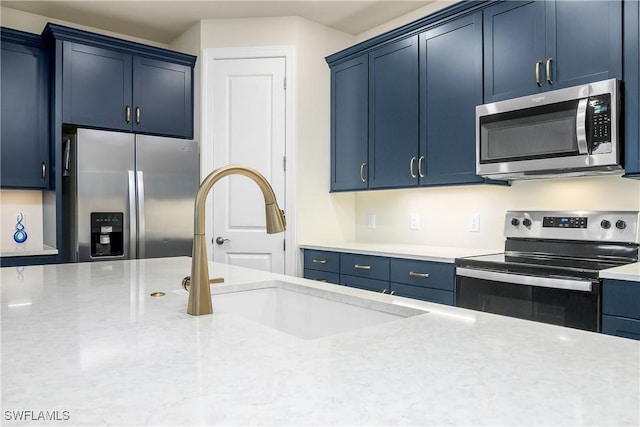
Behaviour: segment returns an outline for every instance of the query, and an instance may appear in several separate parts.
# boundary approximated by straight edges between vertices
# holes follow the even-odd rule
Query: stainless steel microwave
[[[622,173],[621,158],[621,117],[620,82],[612,79],[483,105],[476,106],[476,173],[487,178],[502,180]]]

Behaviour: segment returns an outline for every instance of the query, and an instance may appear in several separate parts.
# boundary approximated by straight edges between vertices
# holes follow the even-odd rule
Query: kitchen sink
[[[290,284],[282,282],[268,282],[264,287],[247,290],[219,293],[215,293],[212,297],[214,313],[231,313],[266,326],[303,339],[315,339],[393,321],[423,313],[424,311],[382,303],[378,303],[376,308],[364,306],[369,300],[327,291],[314,295],[307,293],[310,288],[300,286],[297,290]],[[289,285],[287,290],[283,285]]]

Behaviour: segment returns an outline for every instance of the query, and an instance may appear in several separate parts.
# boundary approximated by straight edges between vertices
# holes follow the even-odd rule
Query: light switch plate
[[[374,213],[369,213],[367,217],[367,224],[369,229],[375,229],[376,227],[376,214]]]
[[[419,230],[421,226],[420,215],[417,213],[411,213],[410,216],[410,229],[413,230]]]
[[[469,218],[469,231],[472,232],[479,232],[480,228],[480,213],[476,212],[477,213],[472,213]]]

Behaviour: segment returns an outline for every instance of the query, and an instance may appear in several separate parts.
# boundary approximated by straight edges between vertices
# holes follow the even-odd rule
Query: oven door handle
[[[589,281],[553,278],[529,276],[491,271],[457,267],[456,270],[456,275],[459,276],[492,281],[523,285],[579,291],[588,292],[592,291],[593,283]]]

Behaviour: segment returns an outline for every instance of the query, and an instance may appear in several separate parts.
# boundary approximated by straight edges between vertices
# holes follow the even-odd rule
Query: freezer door
[[[75,162],[77,173],[76,179],[77,193],[76,220],[79,262],[112,259],[126,259],[135,258],[135,239],[129,238],[135,231],[135,218],[130,218],[135,212],[135,181],[132,174],[135,169],[134,156],[134,136],[131,134],[84,129],[77,129]],[[91,243],[92,239],[91,230],[92,226],[91,221],[92,214],[105,214],[122,215],[123,239],[123,250],[121,255],[109,256],[92,256]]]
[[[138,258],[151,258],[177,256],[191,256],[194,227],[194,203],[199,184],[199,151],[197,141],[141,135],[136,135],[136,155],[138,199]]]

